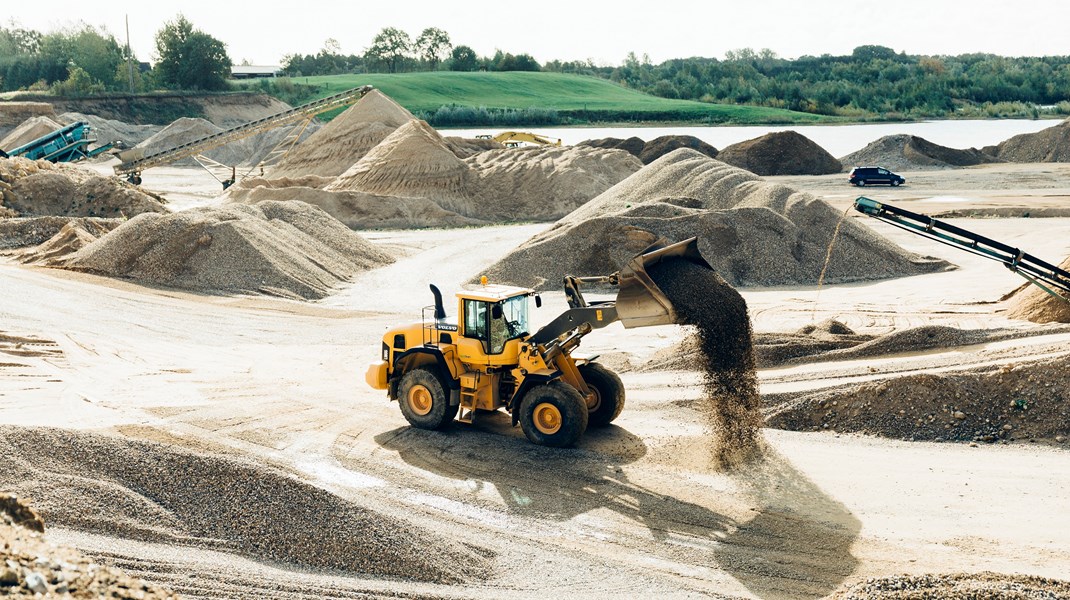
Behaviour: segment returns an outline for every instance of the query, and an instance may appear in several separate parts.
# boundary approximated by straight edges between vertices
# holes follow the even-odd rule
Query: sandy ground
[[[402,252],[396,264],[366,274],[319,304],[255,298],[221,298],[155,289],[82,274],[0,263],[0,333],[41,339],[24,355],[0,354],[0,423],[103,430],[239,455],[293,472],[296,476],[389,514],[497,553],[492,577],[454,587],[300,571],[210,550],[143,543],[53,527],[49,537],[188,595],[212,597],[343,597],[376,596],[478,598],[655,596],[672,597],[817,598],[859,578],[904,573],[993,571],[1066,578],[1070,565],[1070,465],[1066,446],[1019,443],[992,445],[914,443],[857,436],[765,430],[771,453],[764,464],[729,475],[708,468],[708,439],[692,401],[702,392],[698,374],[624,372],[629,405],[612,428],[589,432],[577,449],[557,450],[530,445],[504,414],[483,415],[474,424],[436,433],[408,428],[396,405],[363,384],[363,365],[377,357],[382,330],[401,321],[414,320],[431,300],[426,284],[437,283],[447,293],[545,225],[368,233],[367,238]],[[757,331],[786,331],[832,317],[865,334],[930,323],[979,328],[1028,325],[999,317],[997,299],[1021,282],[1000,265],[924,240],[863,217],[854,216],[913,251],[945,258],[962,267],[952,272],[858,285],[743,290]],[[1070,352],[1067,334],[1035,336],[1000,345],[837,363],[823,363],[760,371],[763,392],[811,389],[846,381]],[[1043,201],[1070,208],[1070,166],[998,166],[907,175],[907,187],[864,190],[870,197],[920,206],[918,198],[939,195],[999,202]],[[1070,254],[1070,218],[954,221],[1055,262]],[[626,331],[617,324],[589,335],[581,350],[637,365],[684,334],[676,325]],[[839,176],[778,178],[846,206],[857,194]],[[555,291],[536,314],[536,323],[548,321],[566,305]]]

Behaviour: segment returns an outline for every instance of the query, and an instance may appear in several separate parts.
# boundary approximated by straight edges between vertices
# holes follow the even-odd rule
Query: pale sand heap
[[[59,266],[67,257],[95,241],[100,237],[112,230],[115,225],[101,220],[79,219],[72,219],[54,235],[44,242],[19,256],[19,260],[24,263],[48,266]]]
[[[47,116],[35,116],[26,120],[0,140],[0,149],[9,152],[28,143],[63,127],[59,122]]]
[[[321,210],[302,202],[264,202],[254,206],[201,207],[169,215],[144,214],[134,218],[65,258],[50,256],[51,263],[65,268],[133,279],[141,282],[210,293],[261,293],[293,298],[316,299],[326,296],[337,286],[359,272],[393,262],[393,258]]]
[[[414,118],[410,112],[379,91],[373,89],[348,109],[333,119],[288,154],[266,174],[271,179],[302,177],[309,175],[337,177],[354,165],[369,151],[385,139],[396,129]]]
[[[263,200],[301,200],[318,206],[354,228],[391,227],[461,226],[514,221],[548,220],[560,217],[642,167],[639,160],[625,152],[584,147],[550,148],[491,149],[460,159],[453,145],[425,122],[413,119],[399,127],[332,182],[315,173],[297,178],[266,178],[252,179],[233,187],[224,195],[228,202],[253,203]]]
[[[679,149],[659,159],[559,220],[552,228],[529,239],[479,275],[488,275],[492,280],[542,289],[558,289],[565,275],[605,275],[619,270],[630,258],[661,237],[675,242],[698,235],[700,252],[730,285],[816,285],[834,232],[841,225],[825,278],[825,283],[870,280],[946,270],[950,263],[909,253],[815,197],[783,185],[770,183],[747,171],[726,164],[689,149]]]
[[[1006,317],[1031,321],[1037,323],[1070,323],[1070,300],[1054,297],[1035,285],[1027,283],[1017,288],[1002,299],[1007,300]],[[1070,256],[1058,265],[1061,269],[1070,271]],[[1059,291],[1063,297],[1070,297],[1068,293]]]
[[[168,212],[162,197],[146,192],[115,177],[107,177],[80,166],[63,163],[52,163],[43,160],[33,161],[22,158],[0,159],[0,216],[47,216],[127,217],[147,212]]]

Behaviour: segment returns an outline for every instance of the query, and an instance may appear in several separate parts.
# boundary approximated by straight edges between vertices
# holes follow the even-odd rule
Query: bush
[[[476,107],[452,105],[446,105],[430,113],[424,113],[419,115],[430,124],[436,126],[545,126],[562,124],[562,119],[556,110],[531,107],[523,109],[488,109],[484,107]]]

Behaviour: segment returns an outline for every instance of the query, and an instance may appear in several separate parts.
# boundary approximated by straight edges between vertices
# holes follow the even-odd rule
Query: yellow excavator
[[[526,142],[541,145],[560,147],[562,144],[562,140],[558,138],[552,138],[529,132],[505,131],[493,136],[486,134],[477,136],[477,139],[489,139],[503,144],[507,147],[519,147],[522,142]]]
[[[671,302],[647,273],[647,268],[663,260],[682,259],[712,270],[697,249],[696,237],[669,246],[661,242],[632,258],[625,267],[613,275],[589,277],[565,276],[564,287],[569,308],[535,333],[529,333],[529,314],[531,299],[540,308],[542,298],[532,289],[486,283],[485,276],[475,289],[457,292],[458,319],[449,323],[438,287],[430,285],[435,304],[425,308],[422,321],[389,329],[382,338],[381,359],[368,366],[365,379],[372,388],[387,391],[390,399],[399,401],[402,414],[412,426],[425,429],[441,429],[455,420],[471,424],[479,411],[506,409],[532,443],[556,447],[574,445],[589,426],[608,426],[622,411],[626,393],[618,375],[591,359],[572,355],[585,335],[619,320],[627,328],[674,323],[678,320]],[[586,302],[579,288],[582,284],[612,285],[619,288],[615,300]]]

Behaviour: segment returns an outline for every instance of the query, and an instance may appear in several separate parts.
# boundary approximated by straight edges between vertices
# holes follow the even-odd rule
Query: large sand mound
[[[1016,135],[993,147],[985,147],[985,151],[1005,161],[1023,163],[1054,162],[1070,162],[1070,118],[1059,124],[1034,133]]]
[[[337,177],[354,165],[370,150],[382,141],[396,129],[414,118],[410,112],[377,90],[372,90],[348,109],[333,119],[291,152],[267,174],[272,179],[300,177],[311,175]]]
[[[489,564],[487,554],[303,482],[280,471],[222,456],[192,452],[174,446],[69,430],[7,427],[0,428],[0,486],[33,499],[46,522],[91,532],[153,542],[204,547],[312,569],[327,569],[421,581],[451,583],[485,575]]]
[[[63,127],[59,122],[47,116],[36,116],[28,119],[6,135],[0,142],[0,149],[9,152],[28,143]]]
[[[0,250],[6,250],[36,246],[45,242],[56,235],[68,225],[73,223],[75,227],[88,231],[109,231],[120,225],[125,220],[117,218],[98,218],[48,216],[44,217],[14,218],[6,218],[0,219]]]
[[[149,193],[116,178],[102,176],[93,171],[73,165],[16,158],[0,160],[0,193],[2,197],[0,216],[7,210],[7,216],[49,216],[127,217],[147,212],[167,212],[161,197]]]
[[[209,150],[203,154],[209,158],[228,166],[250,166],[258,164],[283,140],[301,125],[291,125],[270,130]],[[136,146],[144,149],[146,155],[165,150],[222,132],[223,129],[206,120],[197,118],[180,118]],[[193,158],[185,158],[170,164],[189,166],[197,164]],[[313,124],[301,134],[301,140],[306,140],[319,126]]]
[[[698,235],[701,253],[731,285],[817,285],[834,231],[839,232],[824,281],[842,282],[896,277],[948,269],[946,261],[911,254],[836,210],[820,199],[786,186],[763,181],[754,174],[707,157],[693,150],[680,149],[652,163],[558,221],[553,228],[530,239],[483,272],[493,280],[544,289],[558,289],[564,275],[602,275],[617,271],[634,255],[662,236],[673,242]]]
[[[302,202],[266,202],[253,206],[203,207],[168,215],[144,214],[132,219],[58,263],[66,268],[129,278],[148,283],[214,293],[262,293],[309,299],[322,298],[357,272],[390,263],[393,259],[323,211]]]
[[[92,115],[74,112],[68,112],[60,115],[57,120],[67,125],[77,122],[89,124],[91,136],[97,140],[97,145],[103,145],[110,142],[120,141],[127,147],[134,147],[160,132],[163,128],[157,125],[136,125]]]
[[[772,132],[771,133],[725,147],[717,155],[717,159],[763,176],[782,175],[816,175],[836,173],[842,170],[840,162],[813,141],[794,131]]]
[[[607,149],[618,149],[626,151],[639,158],[643,164],[649,164],[662,156],[680,148],[690,148],[713,158],[717,157],[718,152],[716,148],[694,136],[686,135],[664,135],[647,142],[635,136],[626,139],[614,138],[605,138],[582,141],[578,145]]]
[[[344,173],[332,181],[314,174],[295,178],[271,179],[252,179],[230,188],[225,195],[229,202],[254,203],[267,199],[278,200],[296,199],[315,204],[353,228],[452,226],[531,220],[548,220],[561,217],[639,169],[642,163],[625,152],[584,147],[540,147],[486,150],[461,160],[448,142],[425,122],[414,119],[397,128]]]
[[[969,166],[993,162],[996,160],[979,150],[972,148],[964,150],[951,148],[939,145],[914,135],[897,134],[882,137],[863,148],[839,159],[845,169],[860,166],[878,165],[893,170],[919,170]]]
[[[1013,291],[1002,299],[1008,300],[1006,316],[1010,318],[1026,320],[1038,323],[1070,323],[1070,300],[1065,292],[1058,299],[1037,286],[1027,283]],[[1070,256],[1057,266],[1064,270],[1070,270]]]

